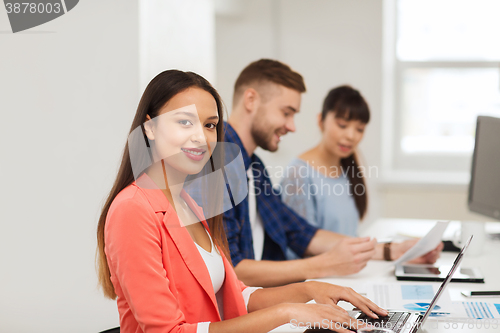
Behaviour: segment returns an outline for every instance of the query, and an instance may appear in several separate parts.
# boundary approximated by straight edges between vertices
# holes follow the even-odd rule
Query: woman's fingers
[[[363,296],[360,295],[367,304],[370,310],[382,316],[386,316],[388,315],[388,311],[380,307],[376,304],[367,298]]]
[[[332,285],[320,284],[319,286],[324,287],[323,292],[319,293],[321,295],[315,298],[316,302],[326,304],[331,314],[336,313],[336,317],[330,317],[333,321],[347,323],[352,326],[354,323],[359,324],[356,319],[350,317],[346,311],[336,304],[340,299],[351,303],[370,317],[376,319],[380,316],[383,317],[388,315],[387,310],[383,309],[367,298],[357,293],[351,288]]]
[[[442,242],[441,241],[436,248],[420,257],[409,262],[412,263],[423,263],[430,264],[435,263],[440,256],[442,250],[444,246]]]
[[[357,293],[351,288],[345,288],[348,295],[344,300],[349,302],[358,308],[362,311],[369,316],[373,318],[378,318],[378,315],[387,316],[388,314],[387,310],[381,308],[377,305],[367,298]]]
[[[348,329],[353,329],[357,330],[357,329],[369,326],[371,326],[365,322],[358,320],[355,319],[351,317],[347,317],[349,318],[345,320],[342,322],[338,321],[330,323],[330,329],[340,333],[340,332],[344,332],[351,333],[352,331]]]
[[[370,325],[365,322],[356,319],[349,316],[348,312],[342,308],[337,305],[323,304],[314,304],[308,305],[308,309],[313,310],[314,315],[313,315],[316,319],[321,318],[321,320],[312,320],[308,317],[308,321],[312,322],[312,321],[316,322],[317,328],[328,328],[337,332],[343,332],[350,333],[349,328],[354,329],[365,327]]]
[[[338,311],[344,315],[348,317],[349,317],[348,311],[344,309],[336,304],[332,304],[331,306],[335,308]]]
[[[341,307],[337,305],[337,301],[334,299],[330,297],[327,296],[329,295],[324,295],[324,297],[320,297],[315,299],[316,303],[319,304],[324,304],[330,306],[339,311],[345,313],[343,314],[348,315],[348,312],[344,309]]]

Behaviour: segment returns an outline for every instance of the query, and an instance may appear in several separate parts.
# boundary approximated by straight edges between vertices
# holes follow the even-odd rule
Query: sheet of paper
[[[417,283],[413,284],[368,284],[363,288],[366,292],[366,297],[370,299],[378,305],[386,309],[392,310],[407,311],[425,312],[429,304],[433,298],[439,287],[439,284],[424,284]],[[451,311],[452,303],[448,292],[445,290],[441,296],[433,312]]]
[[[362,289],[366,292],[366,297],[370,299],[378,305],[389,310],[418,312],[424,313],[428,307],[439,287],[439,284],[367,284]],[[447,290],[445,290],[438,301],[430,316],[430,319],[440,320],[444,318],[460,321],[466,321],[472,319],[500,319],[500,304],[481,302],[476,301],[472,302],[452,301]]]
[[[422,238],[411,248],[407,251],[398,259],[394,262],[394,266],[417,258],[429,252],[438,246],[447,227],[448,227],[449,221],[444,222],[436,222],[435,226]]]
[[[474,302],[453,302],[453,311],[450,317],[455,318],[483,319],[500,319],[500,304],[472,301]]]

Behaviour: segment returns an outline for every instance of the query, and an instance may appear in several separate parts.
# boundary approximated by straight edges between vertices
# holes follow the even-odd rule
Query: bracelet
[[[389,261],[391,261],[391,249],[390,247],[392,243],[390,241],[389,243],[385,243],[384,246],[383,254],[384,260]]]

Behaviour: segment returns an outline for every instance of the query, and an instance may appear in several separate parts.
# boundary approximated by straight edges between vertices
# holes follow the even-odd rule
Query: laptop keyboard
[[[383,317],[379,317],[379,319],[375,319],[367,316],[366,314],[362,313],[357,319],[367,322],[376,327],[383,328],[387,328],[392,330],[396,333],[400,332],[403,328],[411,313],[403,312],[390,312],[387,316]]]

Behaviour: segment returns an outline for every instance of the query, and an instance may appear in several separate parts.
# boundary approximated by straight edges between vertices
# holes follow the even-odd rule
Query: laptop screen
[[[441,295],[445,289],[445,288],[449,283],[454,273],[462,260],[464,253],[468,247],[473,237],[472,234],[460,252],[457,256],[451,269],[447,276],[439,288],[439,289],[435,295],[423,317],[422,318],[421,324],[423,324],[432,311]]]

